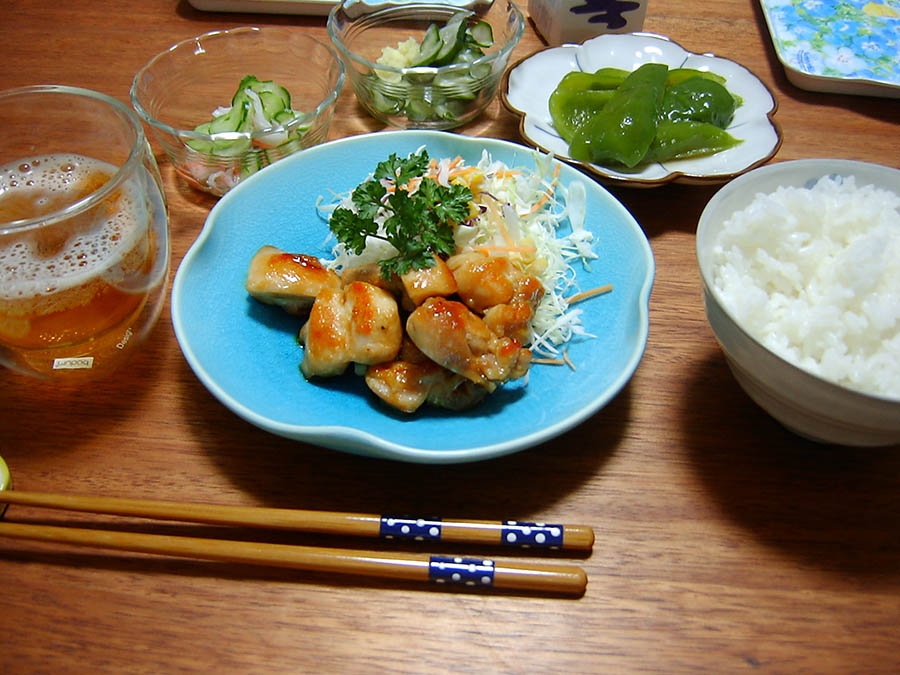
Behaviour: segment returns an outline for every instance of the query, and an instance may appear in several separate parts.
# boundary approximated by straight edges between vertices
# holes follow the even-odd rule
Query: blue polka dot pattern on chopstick
[[[508,546],[554,548],[562,548],[564,526],[556,524],[532,523],[508,520],[503,523],[501,543]]]
[[[493,561],[488,559],[439,556],[431,556],[429,560],[429,580],[439,584],[457,584],[469,586],[477,586],[488,587],[493,585],[495,565]]]
[[[441,537],[441,519],[407,518],[382,516],[380,523],[380,537],[388,539],[409,539],[419,541],[439,541]]]

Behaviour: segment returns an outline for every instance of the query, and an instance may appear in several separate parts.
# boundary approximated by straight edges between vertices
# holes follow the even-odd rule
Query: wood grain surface
[[[357,512],[422,513],[477,519],[511,518],[592,525],[598,538],[591,555],[544,557],[585,568],[590,580],[584,597],[573,599],[506,592],[439,591],[400,581],[368,579],[5,540],[0,541],[0,673],[138,672],[616,673],[638,671],[885,673],[900,669],[900,448],[861,450],[821,446],[791,435],[751,402],[732,378],[703,314],[693,237],[700,212],[717,188],[673,185],[652,190],[610,189],[640,221],[653,247],[657,268],[647,351],[631,382],[609,405],[574,430],[541,446],[487,463],[445,466],[410,465],[351,456],[268,435],[238,418],[215,400],[190,371],[175,340],[167,306],[144,350],[119,377],[73,391],[0,371],[0,450],[21,490]],[[201,13],[176,0],[61,2],[57,0],[6,0],[0,14],[3,55],[0,88],[53,82],[97,89],[127,102],[131,78],[146,59],[174,42],[212,29],[251,24],[288,24],[327,41],[324,17]],[[759,6],[754,0],[651,0],[644,30],[669,36],[690,51],[709,52],[738,61],[756,73],[775,93],[784,143],[774,161],[836,156],[898,166],[900,109],[896,100],[812,93],[791,86],[774,54]],[[184,185],[156,146],[168,196],[174,267],[198,234],[215,200]],[[222,536],[221,528],[54,512],[13,505],[6,517],[17,522],[90,526],[161,534]],[[347,87],[339,100],[331,138],[381,130],[381,126],[361,111]],[[516,118],[497,103],[460,133],[519,140]],[[353,546],[341,537],[239,530],[240,539],[322,546]],[[512,58],[519,59],[544,46],[530,24]],[[441,552],[476,553],[448,545]]]

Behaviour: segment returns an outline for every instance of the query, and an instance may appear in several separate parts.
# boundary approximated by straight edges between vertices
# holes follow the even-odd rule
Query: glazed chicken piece
[[[467,251],[449,258],[447,263],[457,281],[460,297],[471,309],[482,314],[489,327],[499,335],[514,338],[524,343],[529,338],[529,326],[535,310],[544,293],[543,285],[536,277],[525,274],[518,269],[505,257],[488,255],[479,251]]]
[[[438,296],[448,296],[456,293],[457,289],[455,278],[446,263],[439,256],[434,256],[434,265],[428,268],[414,269],[400,276],[393,274],[386,280],[382,274],[379,262],[346,268],[341,272],[341,280],[345,284],[361,280],[389,291],[399,298],[404,309],[411,311],[429,297]]]
[[[400,350],[403,333],[396,300],[389,292],[365,282],[354,282],[341,289],[325,288],[316,297],[308,320],[300,330],[299,338],[304,347],[304,354],[300,368],[306,377],[339,375],[352,363],[371,365],[393,360]]]
[[[246,288],[250,295],[261,302],[278,306],[292,314],[303,315],[309,310],[319,292],[326,288],[339,288],[340,280],[334,272],[325,268],[317,257],[288,253],[269,245],[260,248],[250,261],[246,284]]]
[[[516,339],[522,343],[527,343],[530,336],[530,325],[536,309],[545,292],[542,284],[535,276],[521,275],[513,284],[514,291],[513,296],[509,303],[495,305],[485,310],[483,317],[488,326],[499,335]]]
[[[407,338],[404,342],[396,360],[368,367],[365,376],[365,380],[370,389],[384,402],[404,412],[411,413],[426,403],[458,411],[474,406],[486,396],[487,390],[462,376],[449,371],[429,359]]]
[[[500,304],[507,304],[512,300],[515,292],[514,282],[521,273],[513,267],[508,258],[501,256],[493,256],[477,251],[466,251],[448,258],[447,263],[456,281],[460,298],[469,308],[481,314],[490,307]]]
[[[388,291],[398,297],[400,297],[404,291],[403,285],[398,275],[392,274],[390,278],[385,279],[381,272],[380,264],[376,262],[367,264],[344,268],[340,274],[341,282],[345,285],[358,281],[364,282],[378,287]]]
[[[407,297],[411,300],[413,308],[420,305],[430,297],[445,297],[455,294],[459,288],[452,272],[445,261],[438,256],[434,256],[434,264],[430,267],[411,270],[400,277]]]
[[[422,352],[432,360],[454,373],[459,374],[490,391],[494,390],[500,383],[523,376],[528,370],[531,355],[530,351],[521,347],[521,343],[514,339],[496,335],[481,318],[470,310],[462,303],[441,298],[430,298],[409,315],[406,325],[408,336]]]

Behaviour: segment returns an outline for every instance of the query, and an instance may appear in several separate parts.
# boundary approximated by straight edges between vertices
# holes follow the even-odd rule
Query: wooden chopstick
[[[205,504],[17,491],[0,491],[0,503],[24,505],[76,511],[222,525],[257,527],[389,539],[407,539],[420,541],[499,545],[529,548],[546,548],[572,550],[590,550],[594,542],[593,530],[586,526],[511,521],[449,520],[434,518],[414,518],[357,513]]]
[[[587,578],[583,569],[574,566],[519,563],[507,563],[482,557],[440,556],[247,542],[187,537],[0,522],[0,536],[126,551],[219,561],[255,564],[317,571],[477,587],[542,592],[579,596],[585,592]]]

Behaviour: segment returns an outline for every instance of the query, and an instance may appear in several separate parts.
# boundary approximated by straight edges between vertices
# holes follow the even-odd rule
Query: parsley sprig
[[[372,237],[387,241],[397,249],[398,255],[380,262],[382,276],[388,278],[395,273],[399,275],[411,270],[429,267],[434,264],[434,255],[449,256],[454,253],[453,225],[467,219],[473,195],[466,186],[452,184],[447,187],[424,175],[428,168],[429,158],[427,151],[423,149],[403,159],[392,153],[387,160],[378,164],[372,178],[358,185],[350,195],[356,210],[340,207],[333,211],[329,224],[331,230],[346,249],[358,255],[365,249],[367,237]],[[421,177],[418,188],[411,193],[407,188],[409,181]],[[396,189],[389,191],[382,183],[382,179],[388,179]],[[379,217],[385,217],[381,229],[375,219]]]

